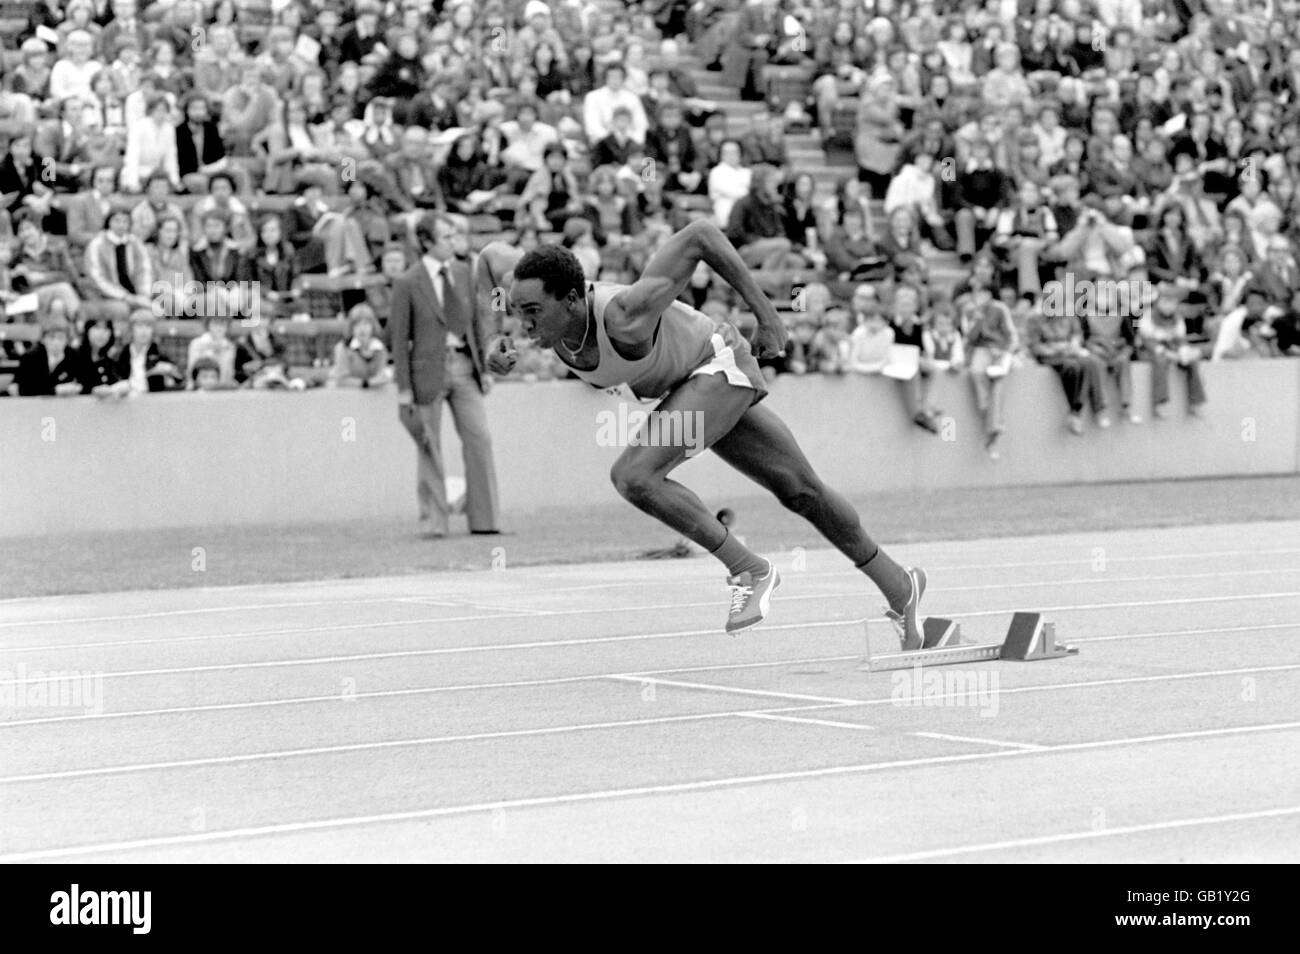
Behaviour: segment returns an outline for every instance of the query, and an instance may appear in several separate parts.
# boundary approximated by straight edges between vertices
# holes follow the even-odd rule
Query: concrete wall
[[[398,421],[393,393],[325,390],[298,394],[239,392],[153,395],[111,404],[91,399],[0,399],[0,537],[115,528],[316,522],[338,519],[415,518],[414,449]],[[766,403],[787,420],[824,479],[848,493],[900,489],[1043,484],[1300,473],[1300,359],[1215,364],[1204,368],[1209,400],[1205,419],[1187,418],[1182,382],[1174,380],[1175,417],[1159,422],[1151,417],[1148,367],[1135,366],[1137,401],[1146,422],[1073,436],[1064,429],[1065,404],[1054,374],[1037,366],[1014,373],[1008,381],[1007,421],[1001,462],[987,460],[967,377],[944,378],[935,389],[936,402],[952,419],[946,439],[925,434],[906,419],[900,385],[879,378],[785,378],[776,383]],[[499,385],[488,399],[504,508],[517,513],[569,501],[614,500],[607,473],[621,448],[598,444],[599,413],[618,410],[619,400],[574,382]],[[713,506],[762,492],[711,454],[686,462],[678,474]],[[453,473],[461,473],[458,444],[449,425],[446,442]]]

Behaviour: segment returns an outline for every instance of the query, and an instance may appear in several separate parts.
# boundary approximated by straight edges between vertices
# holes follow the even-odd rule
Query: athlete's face
[[[513,282],[510,294],[511,311],[520,318],[523,334],[533,340],[541,347],[552,348],[558,344],[566,329],[576,324],[578,319],[584,316],[586,305],[585,296],[573,291],[563,298],[555,298],[545,290],[541,279],[532,278]]]

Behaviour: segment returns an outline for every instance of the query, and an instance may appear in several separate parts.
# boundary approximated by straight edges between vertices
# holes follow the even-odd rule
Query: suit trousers
[[[418,452],[417,491],[421,521],[428,520],[434,530],[447,532],[449,512],[441,438],[444,400],[448,404],[463,447],[466,488],[466,512],[470,531],[498,530],[498,490],[490,435],[488,429],[484,397],[474,378],[472,360],[463,353],[448,351],[443,390],[434,400],[426,404],[414,405],[417,426],[412,428]]]

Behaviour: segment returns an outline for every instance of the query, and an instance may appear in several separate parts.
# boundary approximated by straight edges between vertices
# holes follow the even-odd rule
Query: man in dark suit
[[[418,447],[418,497],[423,535],[437,539],[447,534],[449,509],[442,453],[441,430],[444,399],[449,405],[464,451],[466,490],[465,510],[471,534],[498,534],[498,491],[484,400],[492,382],[486,371],[487,315],[477,304],[470,268],[455,255],[456,225],[442,213],[425,213],[414,229],[423,256],[394,283],[388,324],[398,388],[399,414]]]

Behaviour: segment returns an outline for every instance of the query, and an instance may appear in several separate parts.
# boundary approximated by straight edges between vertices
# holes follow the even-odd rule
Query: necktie
[[[115,253],[118,284],[130,294],[135,294],[136,290],[130,276],[126,244],[122,242],[115,245]]]
[[[449,263],[443,265],[439,272],[442,283],[442,293],[444,317],[450,332],[463,336],[467,330],[468,323],[462,303],[452,279],[452,272]]]

